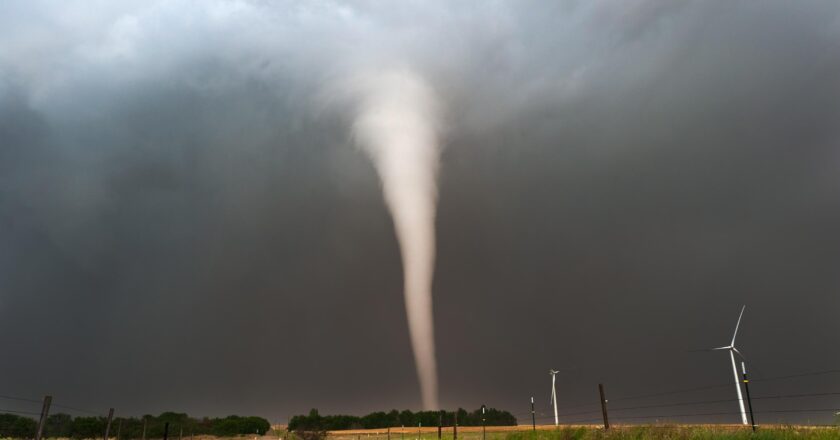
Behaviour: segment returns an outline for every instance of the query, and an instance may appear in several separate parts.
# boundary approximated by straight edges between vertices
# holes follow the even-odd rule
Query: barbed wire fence
[[[673,408],[686,408],[734,403],[742,399],[745,403],[747,399],[725,398],[698,400],[680,400],[675,402],[612,406],[613,404],[637,401],[658,397],[672,396],[733,387],[734,382],[668,390],[659,392],[628,395],[593,402],[559,406],[557,416],[560,424],[570,425],[579,424],[594,424],[601,422],[605,427],[609,427],[609,421],[630,422],[638,420],[650,420],[677,422],[681,419],[703,417],[740,416],[742,411],[703,411],[698,409],[697,412],[669,412],[662,409]],[[753,409],[754,414],[760,421],[760,416],[811,413],[836,415],[840,414],[840,403],[834,406],[822,405],[818,407],[777,409],[779,408]],[[840,391],[824,391],[751,396],[750,400],[760,402],[779,401],[793,399],[814,399],[840,396]],[[805,377],[835,374],[840,373],[840,369],[825,370],[750,379],[749,382],[770,382]],[[539,412],[534,411],[514,414],[518,420],[530,420],[534,426],[538,421],[547,424],[553,424],[555,418],[553,413]],[[646,413],[647,410],[660,410],[654,414]]]
[[[695,400],[682,399],[670,402],[633,404],[633,402],[653,398],[680,395],[731,387],[733,382],[718,384],[620,396],[610,399],[600,397],[591,401],[559,406],[557,416],[560,426],[577,425],[601,425],[605,428],[609,428],[609,421],[632,424],[653,420],[657,423],[672,423],[699,418],[717,418],[742,415],[742,411],[728,410],[702,410],[702,406],[732,404],[742,399],[726,398]],[[104,419],[106,423],[102,438],[106,440],[112,438],[112,424],[115,412],[114,407],[104,411],[98,411],[54,400],[50,395],[41,399],[0,393],[0,414],[4,413],[36,418],[38,422],[35,440],[42,440],[46,423],[53,408],[78,415]],[[753,412],[758,420],[756,427],[762,419],[772,415],[799,414],[840,414],[840,404],[833,406],[826,405],[788,408],[754,408]],[[840,391],[826,391],[759,395],[751,397],[751,401],[762,402],[797,400],[802,401],[840,397]],[[555,417],[553,412],[531,411],[512,414],[520,425],[527,425],[529,420],[535,430],[537,425],[551,425]],[[823,370],[751,379],[750,382],[768,382],[822,375],[840,374],[840,369]],[[404,427],[392,427],[378,434],[385,435],[390,439],[391,434],[403,434],[417,428]],[[449,428],[453,438],[457,439],[457,426]],[[443,426],[438,426],[437,431],[440,439]],[[121,440],[119,428],[114,437]],[[164,434],[165,439],[168,434],[168,422]],[[669,412],[671,408],[680,409],[676,412]],[[145,440],[146,432],[144,424],[143,436]],[[417,436],[423,436],[420,429]],[[181,429],[179,440],[184,433]]]
[[[23,397],[8,395],[0,395],[0,403],[16,402],[17,404],[32,407],[39,404],[41,408],[39,412],[33,408],[24,410],[5,408],[6,405],[0,405],[0,415],[4,413],[27,416],[38,416],[34,440],[41,440],[45,433],[45,428],[49,418],[52,408],[59,409],[61,413],[87,417],[94,417],[104,419],[105,423],[105,428],[102,434],[106,440],[111,438],[111,430],[114,419],[115,409],[110,407],[107,411],[98,411],[90,409],[82,408],[77,405],[72,405],[61,403],[55,403],[51,395],[44,396],[43,399],[37,399],[33,397]],[[120,439],[120,433],[118,429],[116,439]],[[145,440],[145,428],[144,433],[143,440]]]

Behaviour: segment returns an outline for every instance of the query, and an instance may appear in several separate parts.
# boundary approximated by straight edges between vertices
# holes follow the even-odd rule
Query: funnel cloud
[[[381,180],[385,199],[392,215],[400,246],[404,272],[404,295],[412,346],[421,389],[423,407],[428,410],[439,409],[432,295],[432,285],[435,251],[435,208],[437,196],[436,178],[439,159],[438,131],[439,127],[437,101],[430,87],[416,74],[408,70],[392,70],[361,78],[362,98],[353,127],[356,140],[372,158]]]

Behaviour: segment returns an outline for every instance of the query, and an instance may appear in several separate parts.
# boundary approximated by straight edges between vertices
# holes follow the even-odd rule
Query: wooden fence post
[[[112,420],[113,420],[114,408],[110,408],[108,414],[105,432],[105,440],[109,440],[110,431]]]
[[[599,389],[601,405],[603,417],[604,429],[606,430],[610,429],[607,411],[607,401],[605,397],[604,386],[599,383]]]
[[[45,396],[43,402],[42,409],[38,426],[36,434],[36,440],[41,440],[45,424],[46,424],[49,413],[51,402],[52,396]]]
[[[454,414],[453,433],[453,440],[457,440],[458,419],[458,411],[457,408]]]

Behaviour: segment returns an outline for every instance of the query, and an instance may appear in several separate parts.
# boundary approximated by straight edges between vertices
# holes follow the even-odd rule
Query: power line
[[[67,405],[53,403],[52,406],[76,411],[89,414],[102,416],[102,414],[98,412],[89,410]],[[0,399],[4,399],[42,404],[42,400],[38,399],[29,398],[13,396],[9,395],[0,395]]]
[[[75,407],[66,405],[58,404],[53,403],[52,406],[76,411],[93,415],[101,416],[105,416],[104,415],[98,412],[88,410]]]
[[[34,399],[28,398],[18,397],[14,396],[0,395],[0,398],[10,400],[22,401],[36,403],[40,403],[43,401]]]
[[[799,409],[777,410],[769,410],[758,412],[759,414],[766,413],[804,413],[829,412],[833,412],[837,411],[837,408],[822,408],[818,409]]]
[[[668,404],[646,405],[631,407],[627,407],[611,408],[610,411],[613,412],[638,409],[655,408],[667,407],[684,406],[719,403],[735,402],[739,399],[720,399],[716,400],[697,401],[685,402],[681,402]],[[795,394],[752,397],[753,400],[779,399],[792,398],[815,397],[840,395],[840,392],[827,392],[823,393],[811,393]]]
[[[732,386],[731,382],[726,384],[712,385],[700,387],[680,389],[669,391],[647,394],[642,394],[626,396],[616,398],[608,399],[611,401],[619,401],[630,400],[676,394],[697,391],[726,387]]]
[[[640,416],[632,416],[618,417],[617,419],[629,420],[634,419],[664,418],[673,417],[690,417],[707,416],[740,414],[740,412],[735,412],[729,411],[727,412],[693,413],[679,414],[656,415]],[[778,410],[769,410],[757,412],[758,414],[781,413],[802,413],[831,412],[836,411],[836,408],[819,408],[817,409],[800,409]]]
[[[0,412],[7,413],[25,414],[32,415],[40,415],[40,412],[23,411],[4,409],[0,409]]]
[[[725,384],[711,385],[700,387],[673,390],[655,393],[624,396],[610,399],[610,401],[620,401],[653,397],[691,392],[732,386],[732,383],[727,383]],[[827,370],[805,373],[780,376],[750,379],[753,382],[772,381],[793,378],[840,373],[840,369],[830,369],[832,370]],[[594,404],[586,404],[589,405],[596,405]],[[586,405],[578,405],[582,406]]]
[[[709,404],[734,402],[739,399],[718,399],[714,400],[693,401],[651,405],[643,405],[627,407],[621,407],[609,409],[612,412],[627,411],[641,409],[660,408]],[[752,398],[755,400],[781,399],[794,398],[832,396],[840,395],[840,392],[828,392],[824,393],[810,393],[764,396]],[[567,413],[557,414],[561,417],[584,415],[597,413],[599,411],[584,411],[586,412]],[[540,416],[535,418],[541,420],[551,419],[554,417],[540,412]],[[741,414],[739,413],[705,413],[696,415],[711,415],[734,414]],[[577,420],[580,421],[591,420],[589,419]],[[563,421],[566,423],[575,423],[573,422]],[[762,412],[772,412],[768,410]]]
[[[645,405],[632,407],[628,407],[610,408],[610,412],[626,411],[638,409],[657,408],[669,407],[684,406],[707,404],[718,403],[723,403],[736,401],[739,399],[719,399],[717,400],[696,401],[690,402],[682,402],[667,404],[649,405]]]
[[[752,400],[774,399],[793,398],[810,397],[831,396],[840,395],[840,392],[827,392],[823,393],[796,394],[769,396],[753,397]]]
[[[558,406],[558,410],[562,410],[569,409],[578,408],[588,406],[599,406],[599,403],[587,403],[585,404],[581,404],[562,406]]]
[[[779,380],[792,378],[812,376],[830,374],[836,373],[840,373],[840,369],[834,369],[832,370],[828,370],[806,373],[781,376],[762,378],[751,379],[752,382],[767,381]]]

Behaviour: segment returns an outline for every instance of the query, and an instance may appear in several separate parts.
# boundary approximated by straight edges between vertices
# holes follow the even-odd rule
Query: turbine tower
[[[553,370],[551,368],[549,372],[552,378],[551,405],[553,406],[554,412],[555,426],[559,425],[557,405],[556,394],[555,384],[556,380],[556,374],[560,371]]]
[[[735,346],[735,341],[741,320],[746,306],[743,306],[739,316],[731,342],[728,346],[714,348],[711,350],[725,350],[729,351],[731,360],[738,399],[741,415],[743,425],[748,425],[748,422],[743,398],[735,360],[735,352],[743,359],[745,359],[743,355],[739,352]]]

